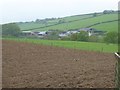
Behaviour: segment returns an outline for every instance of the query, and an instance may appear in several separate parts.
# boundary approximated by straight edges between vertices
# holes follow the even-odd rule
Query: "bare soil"
[[[115,81],[114,83],[115,75],[115,63],[116,61],[114,57],[114,54],[110,53],[93,52],[89,51],[85,51],[70,49],[61,48],[49,46],[40,45],[11,41],[5,41],[4,39],[2,47],[2,84],[3,88],[53,88],[57,88],[62,87],[71,88],[75,87],[76,88],[92,88],[90,87],[99,88],[114,88],[115,86]]]

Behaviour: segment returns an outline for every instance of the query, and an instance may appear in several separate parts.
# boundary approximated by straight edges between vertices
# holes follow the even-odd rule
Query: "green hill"
[[[59,21],[61,20],[65,20],[65,22],[69,22],[74,21],[81,19],[92,17],[92,15],[76,15],[74,16],[70,16],[62,18],[60,18],[53,20],[49,20],[48,19],[47,24],[40,23],[32,22],[18,23],[19,27],[20,25],[21,30],[24,30],[37,28],[44,27],[45,28],[47,26],[51,25],[60,24]]]
[[[95,17],[94,14],[92,14],[78,15],[66,17],[50,20],[45,21],[48,22],[43,24],[43,23],[30,22],[26,23],[19,23],[18,25],[20,26],[21,30],[25,30],[38,31],[42,31],[55,30],[59,30],[63,31],[73,29],[78,29],[82,28],[89,27],[95,28],[99,30],[110,31],[118,31],[118,23],[117,25],[118,21],[117,22],[118,18],[118,14],[117,13],[107,14],[98,13]]]
[[[94,28],[95,28],[99,30],[108,31],[118,31],[118,21],[114,22],[111,22],[98,25],[91,27]]]

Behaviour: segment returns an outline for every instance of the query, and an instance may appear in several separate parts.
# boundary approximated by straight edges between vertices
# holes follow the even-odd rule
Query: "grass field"
[[[106,52],[110,52],[111,53],[119,51],[118,50],[118,48],[116,44],[108,44],[110,45],[103,43],[98,43],[88,42],[84,42],[70,41],[65,41],[51,40],[47,40],[33,39],[26,39],[12,38],[5,38],[8,40],[13,40],[21,42],[25,42],[38,44],[47,45],[61,47],[75,49],[86,50],[91,51]]]
[[[95,28],[99,30],[108,31],[117,31],[118,33],[118,21],[114,22],[105,23],[91,27],[94,28]]]
[[[86,27],[97,23],[108,21],[112,20],[116,20],[118,19],[118,15],[116,14],[101,14],[103,15],[99,15],[95,17],[92,17],[92,15],[83,15],[79,16],[79,15],[68,17],[60,18],[63,19],[67,22],[65,23],[55,25],[53,24],[55,24],[61,19],[52,20],[48,21],[47,25],[53,25],[53,26],[46,27],[45,24],[33,23],[27,23],[19,24],[19,25],[21,29],[22,30],[36,28],[38,28],[40,29],[33,29],[33,31],[43,31],[54,30],[58,29],[56,30],[61,30],[63,31],[71,29],[77,29]],[[101,24],[93,27],[94,28],[106,31],[118,31],[117,26],[117,21],[115,22],[113,22]],[[40,28],[38,27],[42,27],[44,28]],[[86,18],[88,19],[83,19]]]
[[[59,30],[63,30],[76,29],[83,28],[94,24],[97,23],[106,21],[113,20],[117,19],[117,14],[109,14],[111,15],[107,14],[108,15],[104,15],[96,17],[83,20],[76,21],[68,23],[65,23],[57,25],[44,28],[40,29],[44,31],[45,29],[46,31],[51,29],[54,30],[58,29]],[[39,28],[38,31],[40,30]],[[109,30],[112,31],[114,30]],[[113,27],[115,27],[114,25]]]
[[[90,14],[86,15],[88,14],[84,15],[78,15],[72,16],[64,17],[65,21],[70,22],[68,21],[73,21],[82,19],[92,17],[94,15]]]
[[[47,21],[47,25],[51,25],[55,24],[59,22],[59,20],[63,19],[67,22],[81,19],[91,17],[93,15],[74,15],[76,16],[71,16],[60,18],[53,20],[49,20]],[[27,22],[29,23],[19,23],[18,25],[20,26],[21,30],[31,29],[32,28],[45,27],[45,24],[36,23],[32,22]]]

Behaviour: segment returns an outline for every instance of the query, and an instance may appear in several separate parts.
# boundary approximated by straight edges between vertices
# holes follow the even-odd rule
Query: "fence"
[[[117,60],[116,66],[115,79],[116,86],[118,89],[119,90],[120,90],[120,57],[119,53],[115,53],[115,56]]]

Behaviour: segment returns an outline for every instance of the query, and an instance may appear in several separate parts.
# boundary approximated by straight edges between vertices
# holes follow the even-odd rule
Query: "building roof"
[[[24,33],[32,33],[32,31],[21,31]]]
[[[42,35],[47,33],[45,32],[47,31],[41,31],[43,32],[39,32],[38,34],[42,34]]]

